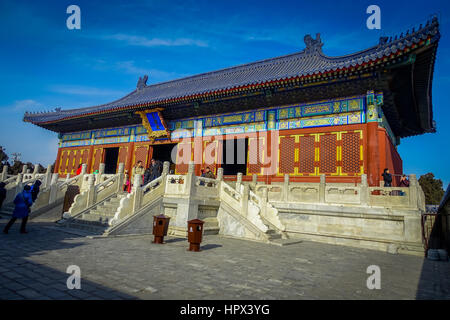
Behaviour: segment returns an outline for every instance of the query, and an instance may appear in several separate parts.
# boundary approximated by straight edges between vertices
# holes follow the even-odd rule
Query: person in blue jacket
[[[25,229],[28,218],[30,212],[30,208],[33,204],[30,185],[26,185],[21,193],[17,194],[14,200],[15,208],[11,219],[5,227],[3,231],[6,235],[10,228],[18,218],[21,218],[22,220],[20,231],[20,233],[27,233],[26,229]]]

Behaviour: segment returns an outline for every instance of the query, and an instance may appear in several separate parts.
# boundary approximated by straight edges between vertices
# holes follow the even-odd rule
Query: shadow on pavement
[[[67,281],[71,274],[64,272],[70,264],[66,263],[61,266],[61,271],[44,265],[46,260],[51,260],[53,255],[57,258],[59,250],[68,250],[88,244],[84,242],[74,242],[72,240],[83,237],[48,228],[45,226],[55,226],[55,224],[34,222],[28,224],[28,234],[19,234],[20,220],[13,225],[8,234],[0,233],[0,300],[27,299],[47,300],[52,299],[62,300],[77,299],[138,299],[132,295],[118,291],[92,281],[83,279],[83,270],[81,266],[81,289],[67,289]],[[0,219],[0,227],[2,231],[7,221],[6,219]],[[34,261],[37,255],[43,255],[43,260],[39,262]]]
[[[222,247],[222,245],[214,244],[206,244],[208,245],[201,246],[201,250],[207,250],[217,248]]]

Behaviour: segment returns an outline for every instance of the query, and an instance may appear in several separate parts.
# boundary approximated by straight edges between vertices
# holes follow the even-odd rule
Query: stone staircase
[[[0,216],[6,218],[10,218],[12,215],[13,211],[15,207],[14,203],[12,202],[8,203],[4,203],[1,209],[0,210]]]
[[[126,197],[127,193],[123,192],[115,194],[111,197],[106,200],[95,205],[80,214],[69,220],[63,225],[68,228],[78,229],[90,232],[96,234],[102,234],[110,227],[109,222],[114,216],[120,204],[122,198]]]
[[[220,229],[219,226],[218,222],[217,217],[207,217],[202,219],[204,222],[203,234],[206,235],[211,235],[218,234]]]

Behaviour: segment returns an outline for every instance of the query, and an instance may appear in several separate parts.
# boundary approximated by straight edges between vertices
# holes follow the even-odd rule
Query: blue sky
[[[450,5],[448,1],[264,1],[177,1],[80,1],[22,1],[0,0],[0,145],[6,147],[7,153],[20,152],[23,160],[46,165],[54,162],[57,150],[57,134],[21,121],[24,112],[82,107],[105,103],[121,97],[134,89],[139,76],[149,74],[149,84],[300,51],[304,48],[303,38],[305,34],[321,33],[324,53],[331,56],[348,54],[375,45],[381,35],[394,35],[425,22],[431,14],[439,14],[442,36],[438,50],[433,83],[434,117],[437,123],[437,133],[403,139],[398,149],[402,157],[405,173],[423,174],[431,171],[446,184],[450,182],[449,158],[450,114],[446,96],[450,83],[450,60],[449,23]],[[66,26],[66,7],[76,3],[81,9],[81,30],[69,30]],[[381,30],[366,29],[366,7],[376,3],[381,9]]]

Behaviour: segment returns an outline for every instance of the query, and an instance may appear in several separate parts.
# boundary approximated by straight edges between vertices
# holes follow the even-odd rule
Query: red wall
[[[283,130],[271,136],[268,132],[259,132],[212,137],[201,137],[189,139],[171,141],[171,143],[181,142],[178,146],[179,158],[183,158],[183,151],[185,164],[177,164],[175,173],[182,174],[187,172],[188,163],[191,159],[198,163],[195,167],[195,173],[200,175],[200,169],[208,165],[215,174],[221,165],[222,151],[222,142],[227,139],[234,139],[249,138],[249,149],[247,161],[251,159],[257,159],[257,163],[247,164],[247,173],[243,180],[251,180],[253,172],[258,175],[258,181],[263,181],[268,183],[272,181],[283,181],[285,173],[290,175],[290,181],[307,182],[319,182],[321,173],[325,173],[327,182],[343,182],[358,183],[362,172],[368,175],[369,185],[376,186],[380,183],[382,171],[385,167],[389,168],[392,174],[402,174],[402,161],[396,149],[391,142],[384,128],[380,128],[376,122],[361,124],[303,129]],[[142,160],[146,168],[149,164],[153,150],[151,142],[133,142],[129,143],[81,147],[59,148],[55,171],[63,175],[69,173],[73,176],[79,163],[86,163],[89,174],[97,169],[100,162],[104,161],[104,149],[111,147],[120,147],[118,163],[123,161],[126,170],[130,170],[137,160]],[[235,179],[234,175],[224,179]],[[266,162],[271,158],[271,163]],[[394,179],[394,184],[398,179]]]

